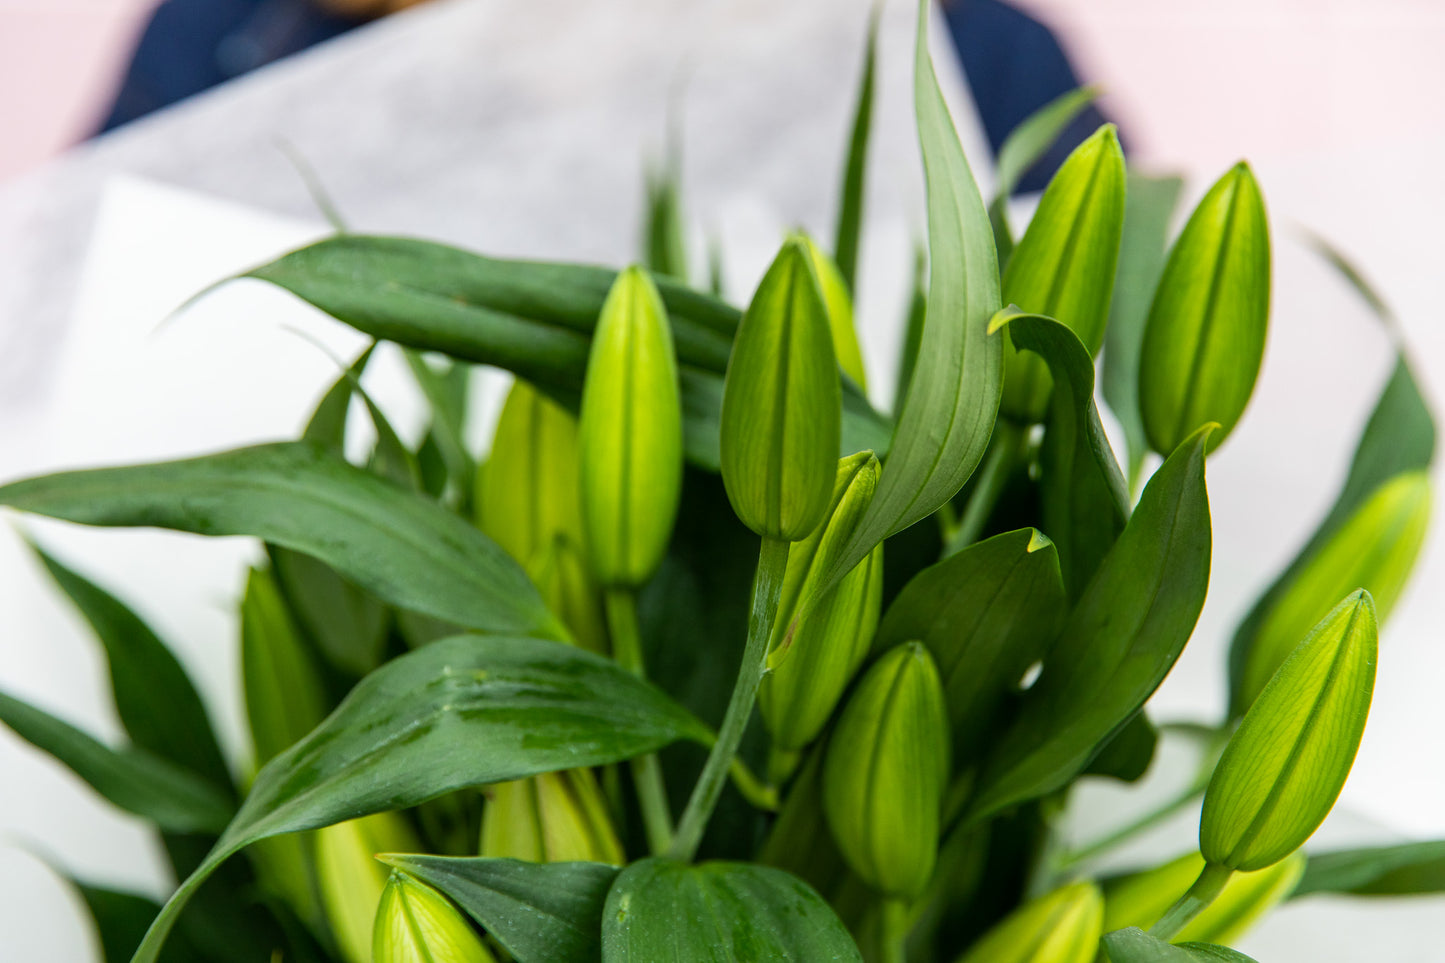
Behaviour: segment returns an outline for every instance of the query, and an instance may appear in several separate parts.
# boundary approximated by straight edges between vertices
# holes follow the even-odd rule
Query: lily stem
[[[674,839],[671,812],[657,754],[650,754],[629,760],[650,851],[655,855],[665,852]],[[612,588],[604,593],[605,610],[615,658],[622,667],[640,678],[646,678],[636,610],[636,596],[630,588]]]
[[[673,858],[686,862],[693,859],[718,800],[753,710],[763,673],[789,551],[789,542],[764,536],[754,581],[747,639],[736,682],[718,735],[687,805],[668,853]]]
[[[1167,943],[1217,897],[1234,872],[1227,867],[1207,862],[1204,869],[1194,884],[1165,914],[1149,931],[1150,935]]]

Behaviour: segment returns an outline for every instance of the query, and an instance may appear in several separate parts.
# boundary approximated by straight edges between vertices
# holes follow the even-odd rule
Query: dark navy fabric
[[[1036,109],[1082,84],[1054,34],[1043,24],[1002,0],[948,0],[942,9],[988,140],[996,156],[1007,135]],[[1015,193],[1041,191],[1069,153],[1107,120],[1097,108],[1091,106],[1078,116],[1058,141],[1021,181]]]
[[[110,129],[339,34],[358,22],[328,14],[309,0],[165,0],[155,10],[139,42],[111,110],[101,129]]]

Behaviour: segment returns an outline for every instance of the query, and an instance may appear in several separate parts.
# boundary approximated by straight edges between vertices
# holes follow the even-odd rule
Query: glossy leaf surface
[[[1000,306],[997,258],[988,217],[943,98],[928,50],[926,7],[920,6],[914,77],[915,108],[925,171],[928,213],[929,261],[933,263],[918,356],[875,497],[858,529],[823,583],[836,582],[882,540],[933,513],[964,485],[985,452],[997,413],[1002,379],[1002,337],[988,332],[988,322]]]
[[[831,908],[808,885],[782,870],[742,863],[714,862],[691,866],[662,859],[645,859],[622,870],[609,893],[603,919],[603,960],[607,963],[738,963],[757,960],[787,960],[805,963],[861,960],[851,937]]]
[[[190,771],[224,789],[229,789],[232,779],[201,698],[179,661],[143,620],[117,598],[68,567],[38,546],[32,546],[48,572],[84,617],[104,646],[117,713],[133,744]]]
[[[914,638],[923,642],[932,654],[941,675],[952,728],[954,753],[960,761],[975,759],[986,747],[985,735],[991,730],[1007,697],[1014,692],[1028,667],[1044,656],[1060,626],[1066,606],[1055,545],[1035,529],[1005,533],[972,545],[915,575],[889,607],[878,630],[875,648],[879,652]]]
[[[619,873],[616,867],[593,863],[562,863],[540,864],[507,859],[454,858],[422,855],[387,855],[385,861],[445,893],[513,956],[518,963],[594,963],[599,960],[603,912],[609,889]]]
[[[1348,893],[1353,895],[1392,896],[1445,891],[1445,840],[1309,854],[1306,871],[1291,895],[1296,898],[1314,893]]]
[[[1374,605],[1367,592],[1360,590],[1343,601],[1310,632],[1269,681],[1235,732],[1216,767],[1205,796],[1200,824],[1200,850],[1211,863],[1237,870],[1257,870],[1273,864],[1300,847],[1327,816],[1347,778],[1363,733],[1373,691],[1378,634]]]
[[[84,524],[104,526],[151,526],[208,535],[248,535],[315,556],[385,601],[430,616],[485,631],[518,631],[554,635],[564,633],[522,570],[492,542],[452,513],[423,497],[403,491],[306,443],[275,443],[174,462],[54,474],[0,486],[0,504]]]
[[[1184,183],[1180,177],[1153,177],[1130,171],[1127,175],[1127,193],[1122,234],[1111,303],[1106,329],[1101,381],[1103,397],[1123,428],[1127,452],[1127,476],[1131,492],[1136,491],[1148,445],[1140,409],[1138,386],[1141,354],[1148,312],[1168,255],[1168,231]]]
[[[1055,384],[1045,436],[1040,453],[1043,527],[1057,543],[1061,571],[1070,599],[1077,599],[1126,525],[1129,514],[1129,498],[1124,479],[1103,430],[1094,400],[1094,365],[1084,346],[1069,328],[1057,320],[1038,316],[1011,316],[1005,311],[995,323],[1004,323],[1014,345],[1046,362]]]
[[[1044,663],[1040,677],[1021,699],[1018,717],[990,753],[969,811],[976,819],[1059,788],[1084,769],[1102,745],[1134,716],[1168,673],[1194,628],[1207,590],[1211,544],[1208,500],[1204,482],[1206,427],[1173,453],[1150,481],[1130,521],[1079,600]]]
[[[155,823],[162,830],[180,833],[213,833],[222,830],[234,809],[227,793],[205,779],[168,760],[138,748],[111,748],[76,728],[13,697],[0,693],[0,720],[28,743],[56,758],[112,804]]]
[[[1262,196],[1247,165],[1240,163],[1219,180],[1196,208],[1171,251],[1154,296],[1141,350],[1139,394],[1144,426],[1151,446],[1160,453],[1170,452],[1199,427],[1212,421],[1220,425],[1211,440],[1211,450],[1223,442],[1242,414],[1251,396],[1263,356],[1269,311],[1271,258],[1268,227]]]
[[[1050,183],[1025,234],[1008,260],[1002,280],[1002,301],[1025,312],[1056,318],[1076,335],[1092,358],[1102,344],[1114,280],[1125,208],[1125,167],[1115,128],[1107,124],[1072,152]],[[1003,395],[1000,410],[1003,415],[1025,424],[1041,420],[1046,412],[1052,382],[1040,358],[1020,357],[1015,345],[1005,347]]]
[[[604,659],[563,644],[523,638],[462,636],[436,642],[391,662],[364,679],[320,727],[262,769],[242,807],[200,869],[180,886],[136,957],[137,963],[149,963],[189,896],[224,859],[256,840],[413,805],[456,789],[521,778],[546,771],[614,762],[655,750],[678,739],[708,740],[706,728],[656,689]]]

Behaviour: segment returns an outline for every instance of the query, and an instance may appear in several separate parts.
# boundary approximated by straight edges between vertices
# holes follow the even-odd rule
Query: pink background
[[[1396,144],[1439,134],[1445,126],[1437,100],[1445,90],[1445,58],[1438,55],[1445,37],[1445,5],[1433,0],[1214,0],[1206,5],[1189,0],[1022,0],[1021,5],[1058,30],[1082,75],[1107,87],[1107,104],[1132,138],[1138,158],[1159,165],[1180,164],[1196,169],[1218,169],[1240,156],[1264,157],[1390,141]],[[84,135],[92,128],[153,0],[0,0],[0,181],[28,169]]]

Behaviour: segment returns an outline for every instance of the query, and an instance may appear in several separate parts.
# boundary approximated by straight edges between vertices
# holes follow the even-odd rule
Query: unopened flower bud
[[[1098,951],[1102,929],[1103,903],[1098,887],[1086,880],[1063,887],[1023,905],[989,930],[957,963],[1092,963]]]
[[[909,641],[888,651],[867,671],[850,698],[830,738],[824,765],[823,810],[833,837],[853,871],[875,891],[890,897],[911,898],[921,894],[933,874],[940,834],[940,814],[950,766],[949,727],[941,680],[931,657],[923,644]]]
[[[393,870],[381,895],[374,922],[372,963],[494,963],[495,959],[468,920],[438,890],[400,871]]]
[[[522,859],[533,862],[589,861],[620,865],[626,861],[603,796],[590,769],[579,769],[548,773],[490,787],[482,821],[480,856]]]
[[[727,494],[736,514],[749,528],[766,538],[796,541],[806,537],[822,520],[828,508],[840,445],[841,387],[826,309],[804,240],[794,237],[787,242],[763,278],[737,330],[726,372],[720,418],[721,471]]]
[[[769,672],[764,678],[759,694],[761,712],[773,736],[774,747],[783,751],[801,749],[816,738],[869,651],[882,606],[882,544],[822,596],[810,602],[816,586],[851,535],[873,495],[879,473],[879,462],[871,452],[862,452],[840,460],[827,520],[810,535],[790,547],[774,634]],[[807,605],[806,613],[799,612],[799,605]]]
[[[1377,653],[1377,622],[1370,593],[1359,589],[1334,608],[1297,647],[1270,680],[1243,719],[1218,762],[1204,797],[1200,829],[1200,851],[1211,865],[1238,871],[1259,870],[1278,862],[1302,846],[1329,813],[1343,787],[1358,750],[1372,698]]]
[[[866,391],[867,385],[864,363],[856,332],[852,297],[847,283],[833,259],[823,251],[811,237],[803,235],[827,313],[832,339],[840,370],[854,382],[857,387]]]
[[[316,868],[324,913],[345,963],[371,963],[374,924],[380,899],[389,871],[373,858],[377,853],[414,851],[418,848],[405,822],[398,813],[386,812],[325,827],[316,832]]]
[[[620,272],[604,303],[593,338],[582,399],[579,436],[579,465],[585,542],[594,577],[604,586],[640,587],[660,564],[671,536],[681,491],[682,465],[682,420],[677,364],[667,314],[655,285],[643,269],[632,267]]]

